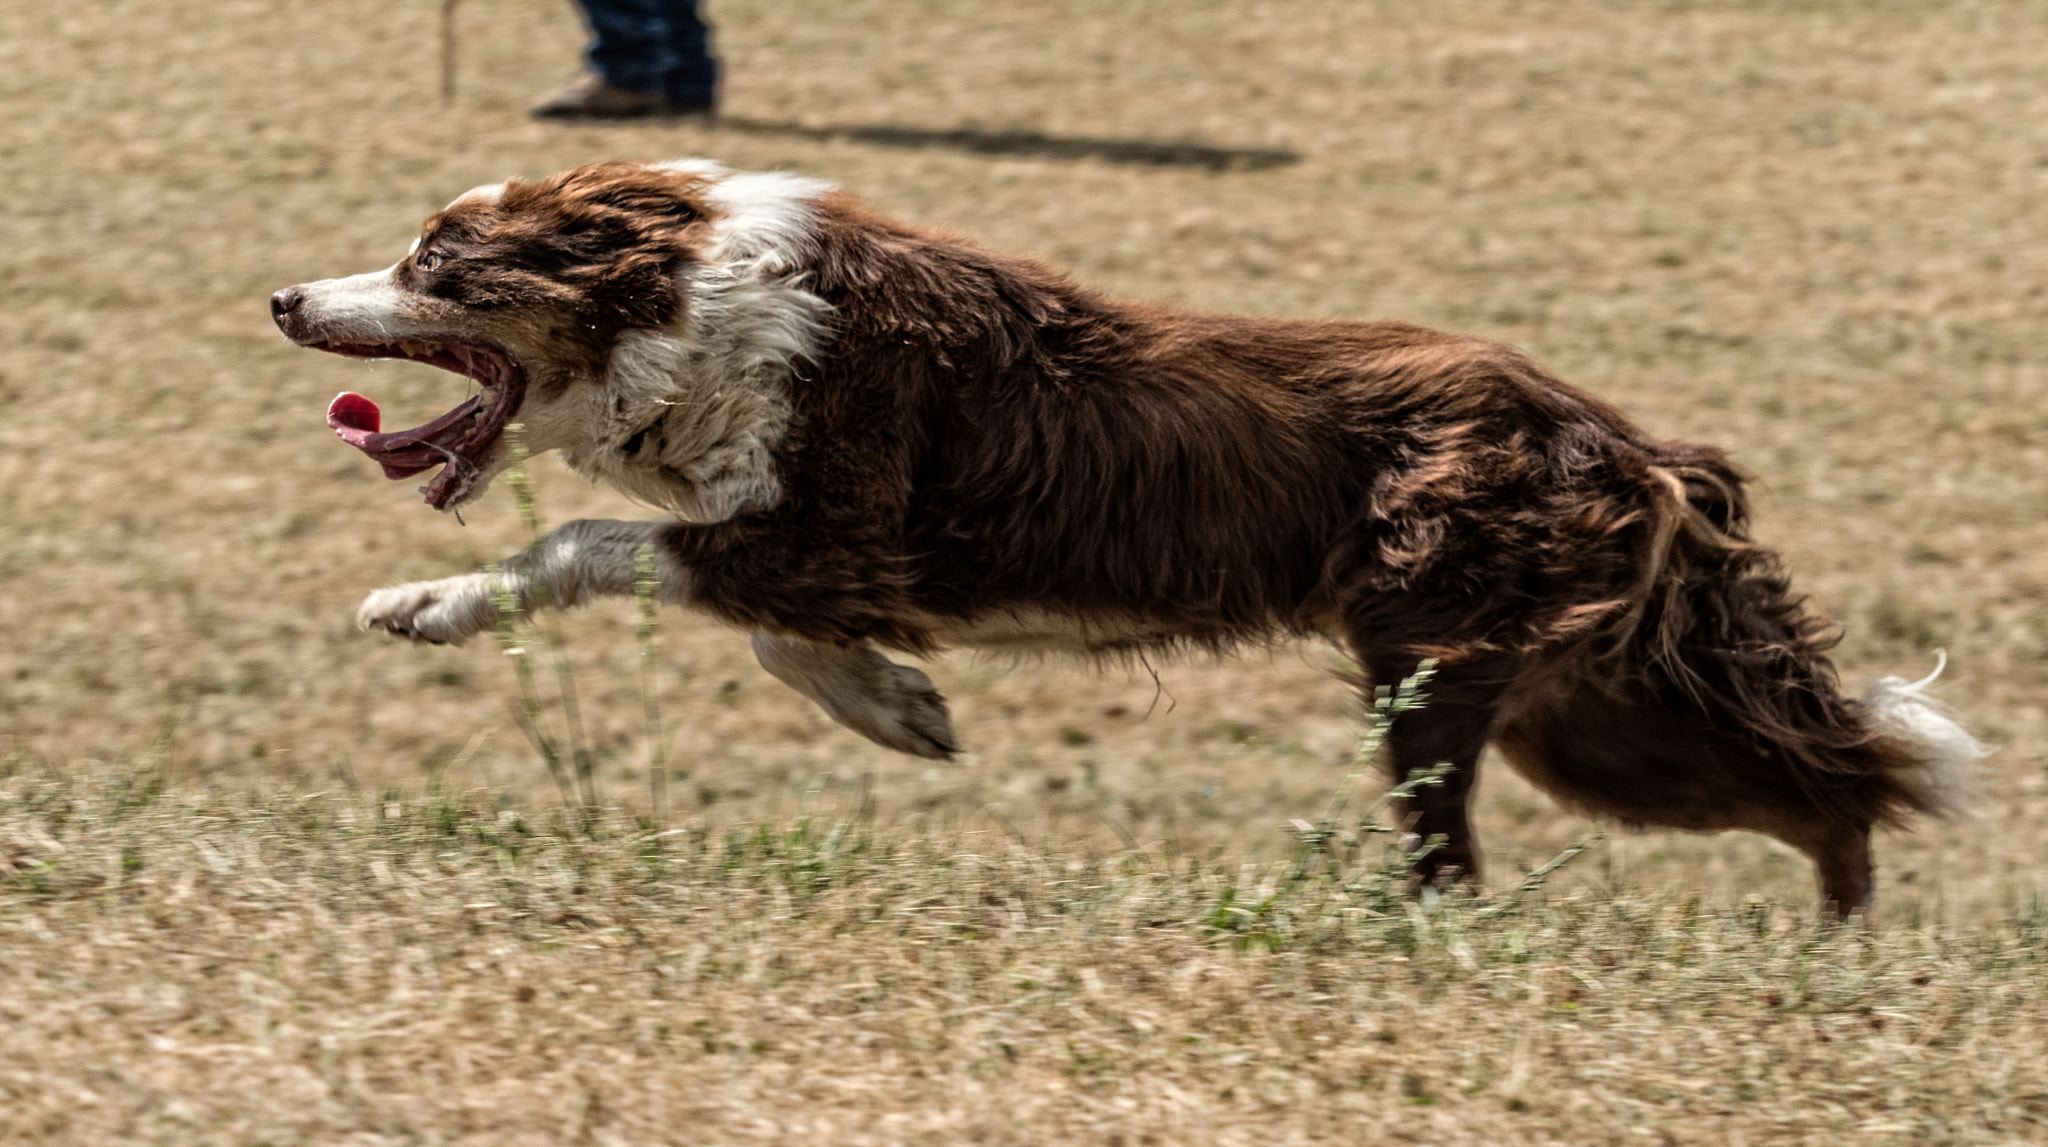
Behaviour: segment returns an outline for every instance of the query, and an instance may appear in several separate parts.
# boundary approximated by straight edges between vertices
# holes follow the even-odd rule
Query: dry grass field
[[[1851,1134],[1987,1144],[2048,1140],[2042,895],[2048,888],[2048,86],[2039,69],[2048,8],[2010,2],[1605,2],[713,0],[731,115],[723,122],[561,127],[526,120],[525,102],[575,70],[580,33],[566,0],[461,5],[457,99],[440,100],[436,1],[0,4],[0,863],[0,1136],[48,1142],[1255,1142],[1835,1142]],[[1478,796],[1495,897],[1427,906],[1381,897],[1372,865],[1291,883],[1289,819],[1316,816],[1351,760],[1361,720],[1328,648],[1131,674],[947,660],[931,665],[970,752],[953,768],[893,756],[842,730],[758,669],[736,634],[672,614],[658,636],[670,807],[653,825],[632,607],[590,609],[564,625],[605,811],[578,825],[508,715],[514,675],[497,648],[412,649],[353,631],[354,604],[377,585],[471,569],[526,540],[502,489],[456,523],[331,438],[320,413],[338,389],[375,394],[394,424],[440,412],[456,383],[424,367],[349,363],[289,348],[268,322],[271,289],[390,263],[426,213],[470,185],[597,160],[690,154],[838,180],[893,214],[1041,255],[1106,291],[1237,311],[1408,319],[1513,341],[1661,433],[1723,442],[1757,476],[1761,531],[1846,634],[1838,659],[1851,682],[1953,662],[1943,690],[1996,753],[1979,822],[1880,839],[1881,932],[1814,933],[1806,863],[1757,837],[1612,837],[1518,901],[1519,875],[1590,831],[1496,766]],[[534,473],[549,520],[635,512],[543,458]]]

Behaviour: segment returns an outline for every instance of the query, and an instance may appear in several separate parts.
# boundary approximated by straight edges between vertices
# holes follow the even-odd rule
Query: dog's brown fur
[[[1394,775],[1448,761],[1451,780],[1415,799],[1413,832],[1445,839],[1420,865],[1427,877],[1478,870],[1466,805],[1481,748],[1492,739],[1522,773],[1568,804],[1637,825],[1765,831],[1817,860],[1825,895],[1846,913],[1869,899],[1869,828],[1933,809],[1927,752],[1839,691],[1824,626],[1791,593],[1779,558],[1752,542],[1742,476],[1717,448],[1657,440],[1505,345],[1388,322],[1314,322],[1208,315],[1106,300],[1040,265],[885,220],[836,192],[819,198],[790,275],[830,306],[829,338],[789,373],[790,428],[773,452],[781,500],[717,523],[672,522],[658,533],[666,558],[690,573],[690,602],[746,629],[847,647],[869,642],[926,654],[1020,615],[1061,617],[1095,635],[1086,648],[1103,656],[1167,646],[1216,650],[1288,636],[1331,636],[1349,646],[1370,682],[1392,683],[1434,658],[1427,708],[1398,720],[1389,738]],[[507,189],[496,203],[459,203],[429,226],[475,265],[420,289],[465,306],[551,316],[577,353],[597,353],[623,328],[687,326],[686,302],[649,284],[700,258],[702,227],[718,215],[690,176],[634,165],[606,165]]]

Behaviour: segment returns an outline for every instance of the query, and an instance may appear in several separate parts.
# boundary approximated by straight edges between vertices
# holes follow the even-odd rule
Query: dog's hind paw
[[[877,693],[883,704],[881,711],[871,717],[866,727],[856,726],[859,731],[887,747],[925,758],[944,760],[961,751],[952,729],[945,700],[925,673],[911,666],[887,663],[884,686]]]
[[[431,581],[409,583],[377,590],[367,597],[357,613],[358,626],[367,630],[380,630],[416,641],[438,644],[460,644],[495,623],[499,613],[491,575],[479,573]]]
[[[927,675],[914,667],[894,664],[869,646],[821,643],[781,635],[755,634],[752,645],[762,666],[770,673],[817,702],[832,719],[887,748],[929,759],[946,760],[959,751],[944,699]]]

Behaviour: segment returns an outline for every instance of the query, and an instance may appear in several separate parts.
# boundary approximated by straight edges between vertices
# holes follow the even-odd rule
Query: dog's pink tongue
[[[326,422],[342,440],[368,454],[379,463],[387,479],[402,479],[418,474],[440,461],[430,446],[423,451],[419,446],[463,409],[417,430],[392,434],[380,434],[381,413],[374,401],[353,392],[342,392],[331,402],[326,415]]]
[[[361,434],[377,433],[381,425],[381,411],[374,401],[353,392],[342,392],[331,402],[326,415],[327,424],[345,439],[351,438],[347,431],[355,431]]]

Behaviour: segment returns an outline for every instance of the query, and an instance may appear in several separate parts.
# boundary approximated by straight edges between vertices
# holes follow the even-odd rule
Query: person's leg
[[[664,89],[666,75],[672,66],[669,31],[669,9],[675,5],[665,0],[577,0],[585,15],[592,34],[585,56],[591,71],[616,88],[638,93],[660,93]]]
[[[701,16],[699,0],[663,0],[659,5],[666,27],[668,54],[663,87],[667,100],[678,109],[710,109],[717,103],[718,66],[711,49],[710,30]]]

